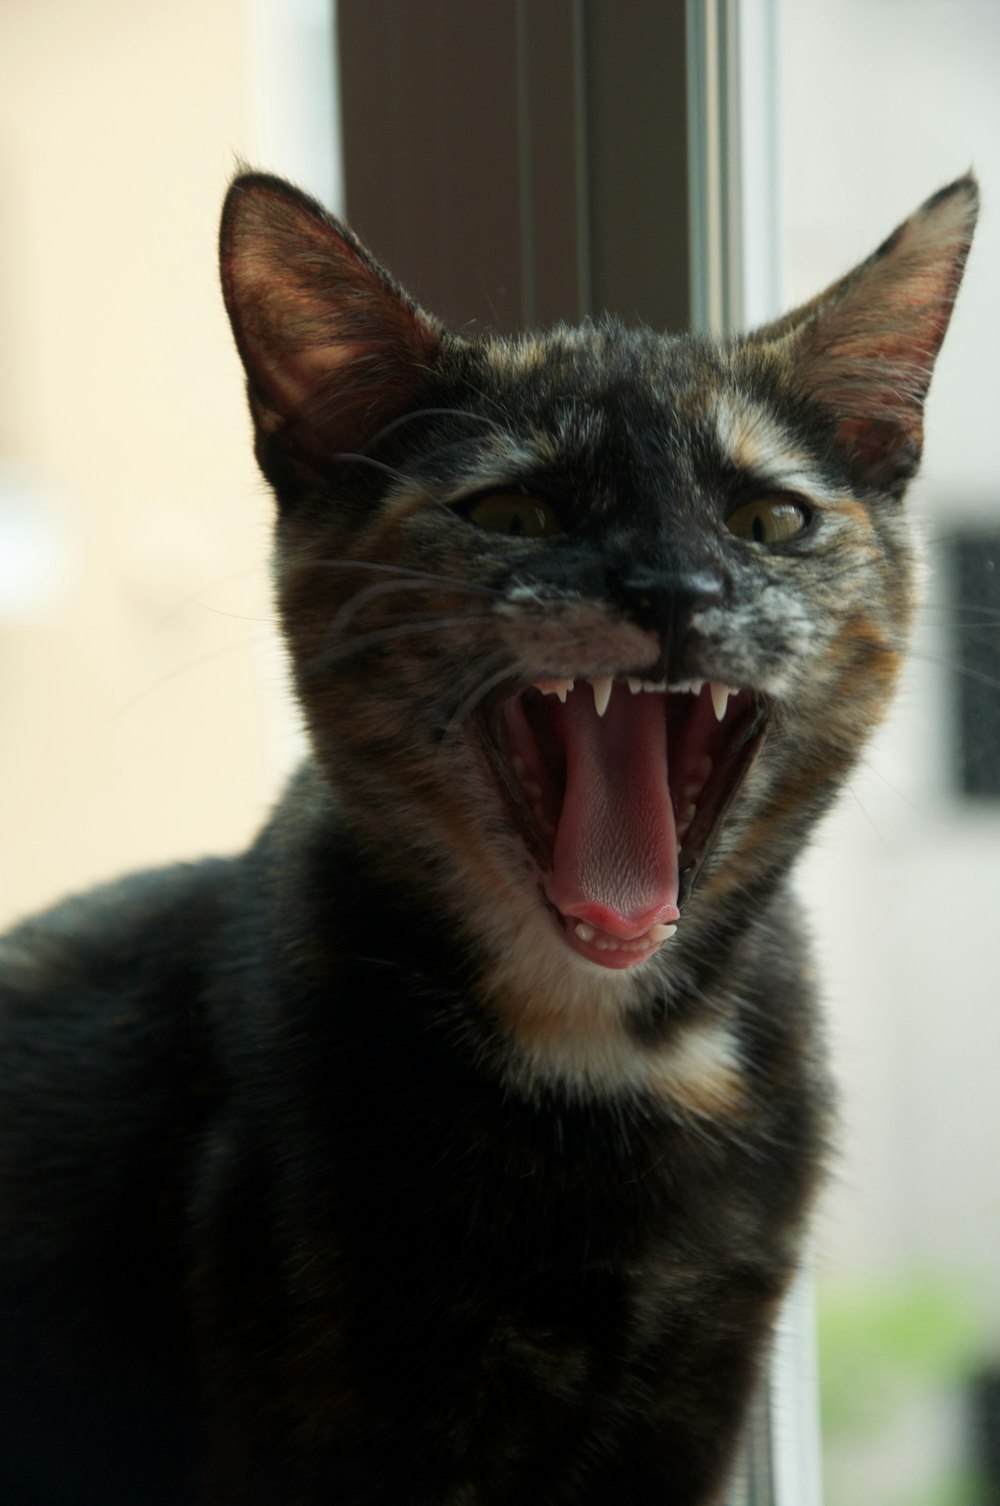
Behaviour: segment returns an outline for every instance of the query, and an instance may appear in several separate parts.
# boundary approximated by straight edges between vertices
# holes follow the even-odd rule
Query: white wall
[[[1000,804],[962,802],[949,791],[948,748],[948,643],[942,639],[944,584],[932,572],[913,661],[896,713],[808,863],[805,877],[832,1004],[832,1027],[846,1099],[846,1154],[820,1237],[821,1263],[829,1273],[930,1268],[966,1278],[1000,1340],[1000,1094],[1000,984],[996,975],[1000,902]],[[981,178],[985,207],[962,293],[929,399],[924,471],[910,496],[914,518],[929,535],[964,519],[989,516],[1000,530],[1000,496],[996,460],[1000,278],[1000,6],[986,0],[779,0],[781,157],[787,302],[815,291],[859,259],[930,193],[974,165]]]

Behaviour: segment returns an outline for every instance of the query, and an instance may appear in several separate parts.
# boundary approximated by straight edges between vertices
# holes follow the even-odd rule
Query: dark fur
[[[976,194],[969,179],[936,198],[843,285],[758,336],[716,347],[602,326],[513,343],[453,337],[414,307],[356,243],[286,186],[252,175],[233,186],[223,226],[223,279],[258,423],[258,455],[280,498],[276,587],[315,752],[245,856],[137,877],[65,904],[14,931],[0,947],[2,1235],[0,1239],[0,1499],[8,1506],[618,1506],[707,1506],[718,1499],[825,1158],[830,1101],[809,975],[786,885],[789,868],[883,710],[912,611],[911,556],[898,499],[920,455],[920,408],[970,238]],[[765,743],[684,895],[678,936],[631,971],[607,976],[570,954],[553,924],[482,747],[491,698],[543,676],[665,673],[754,687],[768,710]],[[734,539],[725,518],[763,490],[793,448],[818,520],[801,538],[767,551]],[[464,518],[470,497],[519,488],[552,501],[567,525],[557,540],[497,537]]]

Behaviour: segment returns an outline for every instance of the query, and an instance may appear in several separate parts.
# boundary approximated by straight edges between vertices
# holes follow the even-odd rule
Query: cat
[[[807,949],[788,883],[795,860],[885,711],[914,609],[914,550],[901,499],[921,457],[923,403],[972,240],[978,189],[966,176],[932,197],[865,262],[811,302],[753,334],[715,342],[600,321],[512,338],[447,331],[403,291],[349,230],[283,180],[246,172],[231,185],[220,230],[223,293],[246,374],[259,463],[278,500],[274,587],[312,752],[246,854],[128,877],[19,925],[1,945],[0,1500],[21,1506],[710,1506],[721,1498],[829,1154],[833,1102]]]

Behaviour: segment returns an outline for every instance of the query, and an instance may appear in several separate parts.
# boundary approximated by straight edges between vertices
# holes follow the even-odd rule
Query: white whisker
[[[336,648],[325,652],[309,666],[309,674],[318,673],[343,660],[370,647],[402,638],[456,629],[456,618],[452,616],[427,619],[422,617],[409,619],[362,635]],[[485,614],[457,619],[462,627],[471,624],[479,625],[493,622],[493,617]]]
[[[436,580],[405,579],[379,582],[359,590],[342,605],[333,618],[328,631],[330,637],[335,637],[352,618],[369,602],[386,595],[401,592],[440,590],[440,582]]]
[[[478,685],[476,689],[463,700],[451,717],[445,728],[445,736],[449,737],[459,730],[471,714],[487,695],[500,684],[512,677],[512,668],[509,662]],[[495,663],[496,656],[492,656]]]

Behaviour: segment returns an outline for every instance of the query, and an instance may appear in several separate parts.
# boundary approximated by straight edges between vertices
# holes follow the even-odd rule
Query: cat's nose
[[[640,626],[657,634],[661,643],[661,670],[664,678],[675,683],[697,673],[697,665],[690,661],[693,621],[697,613],[722,603],[726,595],[726,583],[720,575],[706,568],[678,569],[659,568],[649,565],[632,565],[625,571],[612,573],[612,584],[630,617]]]

